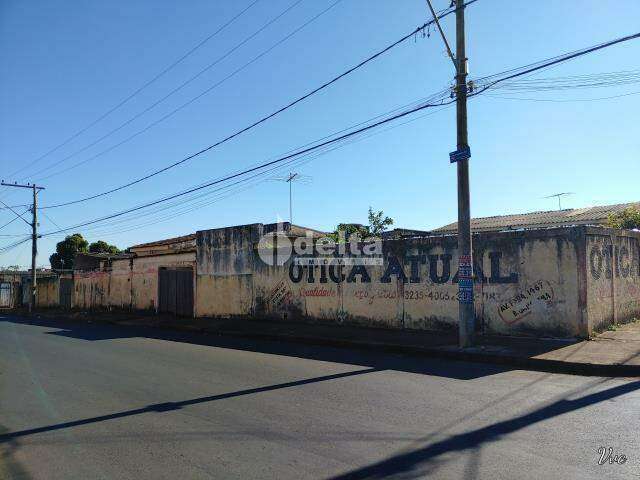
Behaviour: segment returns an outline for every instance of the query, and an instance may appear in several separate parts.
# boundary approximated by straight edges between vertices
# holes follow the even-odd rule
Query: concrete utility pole
[[[37,228],[38,224],[37,217],[37,192],[44,189],[44,187],[40,187],[34,184],[29,184],[25,185],[14,183],[12,184],[1,181],[0,185],[4,186],[31,189],[33,193],[32,214],[32,221],[30,224],[32,228],[32,251],[31,274],[31,289],[29,305],[29,313],[34,310],[36,305],[37,287],[36,259],[37,255],[37,237],[38,239]],[[20,214],[15,214],[22,218]]]
[[[32,279],[31,286],[32,290],[29,308],[30,312],[34,310],[36,305],[37,287],[36,261],[37,255],[37,205],[37,191],[35,183],[33,186],[32,225],[32,273],[31,277]]]
[[[458,243],[459,265],[458,271],[459,323],[459,347],[469,347],[474,344],[475,326],[475,317],[473,293],[473,269],[470,207],[469,166],[468,162],[471,155],[468,143],[467,118],[467,60],[465,50],[465,41],[464,0],[454,0],[456,17],[456,53],[454,57],[430,0],[426,0],[445,45],[449,56],[452,60],[456,71],[455,80],[455,88],[457,112],[457,150],[449,155],[451,163],[457,163],[458,221]]]
[[[458,208],[458,242],[459,264],[459,342],[461,347],[468,347],[474,345],[475,325],[475,317],[473,293],[473,270],[470,204],[469,171],[469,158],[461,158],[457,162]],[[455,0],[456,12],[456,56],[457,60],[456,85],[457,111],[457,151],[466,151],[470,153],[468,142],[467,117],[467,60],[465,50],[465,35],[464,0]]]

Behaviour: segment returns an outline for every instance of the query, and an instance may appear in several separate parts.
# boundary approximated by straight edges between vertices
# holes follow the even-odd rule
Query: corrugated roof
[[[601,225],[607,222],[609,215],[618,213],[629,207],[640,208],[640,202],[627,203],[575,209],[569,209],[550,211],[541,211],[521,214],[473,218],[471,222],[472,232],[483,232],[522,229],[551,228],[578,225]],[[457,221],[434,230],[433,232],[443,234],[457,232]]]

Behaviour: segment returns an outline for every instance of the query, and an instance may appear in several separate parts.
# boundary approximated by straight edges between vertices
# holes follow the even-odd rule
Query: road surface
[[[0,479],[340,479],[421,478],[464,479],[640,478],[640,382],[636,379],[611,379],[528,372],[484,365],[298,345],[97,324],[28,320],[0,313]],[[598,465],[598,448],[611,447],[615,455],[626,455],[627,463]]]

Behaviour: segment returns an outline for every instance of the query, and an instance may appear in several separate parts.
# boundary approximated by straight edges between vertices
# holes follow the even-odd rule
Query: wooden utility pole
[[[450,161],[457,164],[458,222],[458,289],[459,311],[459,345],[464,348],[474,345],[475,325],[475,317],[473,293],[473,268],[470,205],[469,170],[470,148],[468,144],[467,117],[467,61],[465,49],[465,41],[464,0],[454,0],[456,19],[456,53],[454,57],[430,0],[426,0],[445,45],[449,56],[453,62],[455,69],[455,88],[457,112],[457,150],[450,153]]]
[[[37,229],[38,224],[37,215],[37,192],[44,189],[44,187],[40,187],[34,184],[29,184],[25,185],[14,183],[13,184],[2,181],[0,185],[9,187],[26,188],[31,189],[33,193],[32,214],[32,220],[31,224],[32,230],[32,251],[31,274],[31,290],[29,298],[29,312],[32,312],[36,308],[37,292],[37,274],[36,269],[37,247],[37,240],[38,236]]]

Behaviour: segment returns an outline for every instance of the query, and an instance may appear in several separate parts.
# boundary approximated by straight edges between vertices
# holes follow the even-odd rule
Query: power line
[[[43,236],[50,235],[97,223],[114,218],[174,199],[194,192],[244,175],[318,149],[395,120],[425,109],[449,104],[457,101],[453,99],[439,104],[426,103],[399,113],[377,122],[297,152],[257,166],[193,188],[135,207],[103,217],[78,224],[74,226],[56,231],[43,234]],[[598,50],[640,37],[640,33],[637,33],[585,49],[577,53],[573,53],[554,58],[546,62],[538,62],[538,65],[504,77],[495,79],[492,83],[486,86],[479,91],[475,91],[471,96],[476,96],[500,82],[536,71]]]
[[[342,142],[338,145],[321,151],[317,153],[303,155],[292,160],[232,183],[215,189],[204,194],[200,194],[185,201],[176,202],[159,208],[153,211],[127,217],[123,220],[119,220],[98,226],[97,228],[102,228],[106,225],[111,225],[134,222],[143,217],[148,217],[157,213],[177,207],[184,207],[186,203],[190,203],[203,197],[209,197],[214,193],[223,190],[227,190],[232,187],[270,174],[275,171],[281,171],[291,167],[295,168],[308,163],[314,159],[351,144],[420,119],[424,117],[438,112],[449,107],[446,106],[430,113],[419,116],[368,135]],[[241,188],[237,188],[223,195],[219,193],[213,200],[208,199],[182,209],[168,216],[163,214],[156,219],[142,224],[138,223],[134,226],[114,231],[101,231],[100,236],[113,235],[138,229],[144,226],[160,223],[185,214],[229,197],[268,180],[263,178]]]
[[[486,94],[487,97],[509,100],[511,100],[541,102],[566,103],[575,102],[586,102],[608,100],[620,98],[640,94],[640,90],[628,93],[611,96],[591,98],[567,99],[556,99],[534,98],[528,98],[513,96],[500,95]]]
[[[128,125],[148,112],[186,86],[232,54],[234,52],[267,28],[304,0],[297,0],[261,27],[207,66],[146,108],[123,123],[82,148],[66,156],[41,170],[39,173],[52,169],[92,147]],[[221,84],[223,82],[218,82],[215,86],[209,89],[163,117],[162,120],[164,120]],[[58,175],[83,164],[93,159],[102,154],[102,153],[79,162],[67,168],[52,174],[45,177],[40,178],[43,179]],[[126,142],[121,142],[115,146],[118,146]],[[161,122],[155,122],[151,125],[155,125]],[[114,148],[109,148],[104,153]],[[337,0],[334,5],[340,1],[342,0]],[[128,138],[133,138],[137,135],[135,135]]]
[[[0,253],[4,253],[22,244],[30,241],[31,237],[29,235],[29,237],[23,240],[1,247],[0,248]]]
[[[1,226],[0,225],[0,230],[1,230],[5,227],[11,224],[23,215],[29,211],[28,207],[22,214],[18,216],[15,216],[13,219]],[[17,206],[13,208],[19,208]],[[2,202],[3,204],[5,203],[3,202]],[[9,207],[8,204],[7,207]]]
[[[635,39],[640,38],[640,32],[633,34],[629,35],[579,50],[554,57],[546,61],[539,62],[503,72],[509,75],[501,76],[498,74],[487,77],[481,77],[473,82],[477,84],[483,81],[488,83],[478,92],[474,92],[474,94],[481,93],[486,90],[493,87],[497,84],[550,67],[608,47]],[[489,81],[489,79],[499,77],[499,78]]]
[[[159,79],[183,61],[206,43],[225,29],[261,0],[255,0],[212,33],[206,37],[180,57],[129,95],[96,119],[69,137],[61,143],[57,145],[26,165],[14,172],[8,176],[12,177],[30,167],[44,158],[53,153],[101,121]]]
[[[95,199],[127,188],[142,182],[193,159],[212,149],[217,147],[250,130],[285,111],[308,98],[333,84],[381,56],[410,38],[415,34],[423,30],[435,21],[431,20],[420,26],[393,43],[373,54],[357,64],[316,88],[301,96],[275,111],[263,117],[249,125],[233,133],[211,145],[151,173],[114,188],[97,194],[66,202],[47,206],[41,208],[57,208]],[[446,12],[439,15],[439,19],[444,18],[455,10],[447,10]],[[478,0],[470,0],[467,5],[474,3]],[[137,135],[146,130],[137,133]]]
[[[330,148],[324,147],[318,152],[307,153],[249,177],[202,194],[178,201],[141,214],[130,215],[122,219],[100,225],[94,228],[102,228],[106,226],[131,222],[143,217],[148,217],[162,211],[178,207],[182,207],[186,204],[241,183],[266,175],[278,170],[303,165],[318,157],[350,144],[367,138],[414,121],[442,110],[441,108],[432,112],[409,120],[357,139],[352,138]],[[304,148],[321,142],[326,139],[331,138],[360,126],[402,110],[425,103],[431,103],[443,100],[449,96],[446,89],[430,96],[409,103],[350,126],[334,132],[285,152],[281,155],[296,152]],[[233,192],[218,199],[202,201],[195,206],[188,206],[186,210],[172,216],[164,216],[159,220],[146,223],[142,225],[138,224],[134,228],[130,228],[120,231],[127,231],[147,225],[155,224],[213,203],[236,193]],[[254,185],[237,190],[243,191]],[[252,184],[260,183],[265,180],[260,180]],[[92,226],[84,230],[92,230]],[[200,187],[206,184],[201,182]],[[249,166],[261,164],[257,163]]]
[[[269,166],[317,149],[376,127],[406,116],[412,113],[433,107],[445,105],[456,101],[452,100],[448,102],[437,104],[424,104],[413,108],[379,121],[371,125],[363,127],[352,132],[344,134],[334,139],[326,141],[320,144],[280,158],[240,172],[225,177],[185,191],[178,193],[110,215],[75,225],[58,231],[45,233],[41,236],[46,236],[78,228],[114,218],[158,204],[165,202],[208,187],[217,184],[227,181]]]
[[[59,226],[46,212],[42,211],[43,215],[52,223],[53,223],[53,225],[59,229],[63,228]]]

